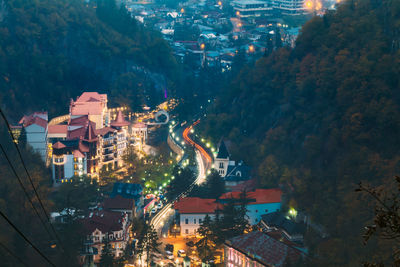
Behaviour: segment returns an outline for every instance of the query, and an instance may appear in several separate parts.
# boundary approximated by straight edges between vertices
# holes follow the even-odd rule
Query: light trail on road
[[[185,129],[183,133],[183,137],[185,141],[192,145],[196,148],[196,158],[198,169],[198,174],[195,180],[189,187],[185,192],[183,192],[172,201],[164,206],[150,221],[150,224],[157,230],[164,225],[164,221],[168,214],[173,211],[173,206],[172,206],[175,201],[180,199],[186,196],[192,189],[195,184],[198,185],[206,181],[206,174],[207,170],[211,167],[212,159],[210,155],[205,151],[205,149],[196,143],[188,136],[191,129],[200,122],[200,119],[190,126]],[[203,160],[203,156],[206,160],[206,165]]]

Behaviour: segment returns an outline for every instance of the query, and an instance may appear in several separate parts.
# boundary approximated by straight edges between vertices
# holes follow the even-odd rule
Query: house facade
[[[216,203],[215,199],[203,199],[196,197],[188,197],[180,200],[174,204],[174,209],[179,213],[180,221],[181,236],[195,236],[200,226],[208,214],[210,218],[214,218],[216,209],[218,204]]]
[[[46,162],[47,158],[47,144],[48,122],[48,116],[47,112],[36,112],[28,116],[24,116],[18,123],[23,127],[25,131],[27,144],[31,146],[35,152],[39,153],[43,161]]]
[[[96,262],[100,261],[102,248],[106,239],[108,240],[112,247],[115,257],[120,257],[123,253],[129,240],[129,222],[128,213],[103,211],[94,211],[89,214],[89,216],[83,219],[83,224],[86,234],[86,251],[92,251],[93,261]]]
[[[223,204],[233,202],[239,205],[242,200],[246,202],[247,213],[246,213],[248,221],[252,226],[260,222],[262,215],[263,215],[281,210],[282,192],[280,189],[257,189],[253,191],[247,192],[244,199],[241,192],[229,192],[222,195],[217,201]]]

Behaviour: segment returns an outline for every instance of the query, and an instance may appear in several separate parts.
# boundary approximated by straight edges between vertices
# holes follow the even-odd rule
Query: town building
[[[130,220],[135,216],[135,201],[132,199],[128,198],[124,198],[120,195],[116,195],[116,196],[112,198],[108,198],[104,199],[103,204],[103,206],[104,210],[114,212],[118,212],[127,213]]]
[[[74,101],[71,98],[70,107],[70,113],[71,119],[85,115],[88,116],[89,120],[96,124],[96,129],[102,128],[110,123],[110,117],[107,106],[107,94],[100,94],[96,92],[85,92]]]
[[[261,267],[265,266],[269,267],[272,266],[277,267],[286,266],[286,264],[295,264],[301,262],[301,261],[305,255],[302,251],[279,240],[274,238],[269,235],[259,231],[254,231],[249,233],[232,238],[224,243],[224,266],[231,267],[240,267],[244,266]]]
[[[303,243],[304,235],[306,228],[305,223],[297,222],[291,219],[280,212],[274,212],[268,214],[262,215],[259,225],[263,231],[268,233],[272,232],[276,232],[280,234],[280,237],[287,239],[288,241],[295,242],[301,244]]]
[[[23,116],[19,122],[19,125],[23,127],[21,128],[17,127],[22,130],[22,128],[25,130],[27,144],[30,145],[35,152],[40,154],[42,160],[46,163],[47,157],[47,144],[48,122],[48,116],[47,112],[36,112],[28,116]],[[13,128],[16,129],[18,128]]]
[[[174,204],[174,209],[178,212],[180,217],[181,236],[191,236],[196,235],[197,230],[200,226],[207,214],[212,218],[214,218],[215,214],[218,204],[215,199],[204,199],[196,197],[187,197],[180,200]]]
[[[251,169],[249,166],[245,165],[243,161],[239,161],[237,164],[235,161],[230,160],[230,155],[225,143],[222,139],[219,144],[216,157],[213,164],[213,168],[217,170],[219,174],[224,180],[227,191],[230,191],[237,186],[243,183],[247,182],[252,179],[251,174]]]
[[[64,182],[75,176],[89,175],[94,177],[98,176],[100,171],[103,167],[108,170],[122,167],[123,163],[123,155],[127,149],[129,135],[128,128],[130,123],[125,120],[121,110],[119,111],[114,121],[110,121],[110,113],[107,107],[107,95],[94,92],[85,92],[75,101],[71,101],[70,108],[70,114],[56,118],[49,126],[49,132],[47,136],[48,145],[48,155],[52,163],[53,179],[55,183]]]
[[[265,16],[269,16],[272,14],[273,8],[272,1],[247,0],[237,0],[232,2],[232,6],[235,11],[236,16],[240,18],[258,17]]]
[[[247,213],[246,214],[250,224],[254,225],[259,223],[262,215],[267,214],[273,212],[280,211],[281,208],[282,192],[280,189],[257,189],[254,191],[246,192],[245,198],[243,195],[242,197],[243,192],[229,192],[222,195],[218,200],[219,203],[224,204],[229,202],[233,202],[239,206],[242,200],[246,202]]]
[[[143,189],[143,188],[140,184],[128,183],[114,183],[112,193],[111,191],[110,198],[119,198],[120,197],[124,199],[129,199],[134,201],[134,207],[132,215],[135,216],[142,216],[143,212],[142,212],[144,204]]]
[[[82,255],[92,255],[94,263],[100,261],[102,248],[105,241],[107,239],[111,245],[114,251],[115,257],[120,257],[123,253],[129,240],[129,221],[127,213],[106,211],[102,210],[103,211],[93,211],[85,218],[82,221],[86,236],[85,245],[85,253]]]
[[[305,2],[305,0],[274,0],[273,3],[273,7],[276,12],[283,15],[300,15],[309,12],[306,7]]]

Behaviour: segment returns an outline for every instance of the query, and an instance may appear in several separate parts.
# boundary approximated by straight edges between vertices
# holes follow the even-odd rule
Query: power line
[[[11,255],[15,258],[21,263],[25,266],[28,267],[30,266],[24,262],[19,256],[14,253],[6,246],[0,241],[0,246],[5,250]]]
[[[22,164],[27,175],[34,192],[37,199],[43,211],[58,242],[62,250],[64,250],[62,243],[54,227],[46,210],[38,193],[30,175],[28,171],[20,150],[16,142],[17,141],[14,136],[12,132],[11,127],[2,109],[0,107],[0,113],[6,124],[9,133],[11,137],[15,147],[17,151]]]
[[[34,205],[27,191],[15,169],[10,160],[6,152],[5,151],[4,147],[0,144],[0,148],[4,155],[15,176],[16,176],[19,183],[25,194],[33,209],[43,225],[47,233],[49,234],[50,238],[52,238],[52,236],[45,223],[39,213],[37,209]]]
[[[56,267],[56,265],[49,260],[32,242],[14,225],[2,211],[0,211],[0,216],[4,218],[12,227],[26,242],[30,244],[35,251],[41,256],[52,266]]]

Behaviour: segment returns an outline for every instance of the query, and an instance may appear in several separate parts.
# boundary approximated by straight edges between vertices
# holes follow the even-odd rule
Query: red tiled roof
[[[88,126],[87,126],[83,140],[90,142],[98,141],[97,140],[97,136],[95,132],[95,127],[91,121],[89,121]]]
[[[134,206],[134,200],[132,199],[123,198],[122,196],[118,195],[113,198],[109,198],[105,199],[103,203],[104,209],[109,210],[115,209],[122,210],[132,210]]]
[[[105,104],[107,100],[107,95],[105,94],[100,94],[96,92],[84,92],[75,102],[73,101],[71,102],[70,109],[71,115],[100,115],[102,112]]]
[[[48,133],[51,134],[67,134],[68,130],[68,125],[49,125],[48,128]]]
[[[255,191],[247,192],[246,197],[246,198],[251,199],[255,199],[255,202],[251,202],[248,204],[254,204],[273,203],[277,203],[281,202],[282,191],[279,189],[256,189]],[[221,199],[229,199],[233,198],[238,199],[240,198],[241,191],[234,191],[236,192],[231,192],[223,194],[220,198]]]
[[[64,144],[59,141],[57,142],[56,143],[52,145],[53,149],[61,149],[66,147]]]
[[[111,122],[111,126],[118,127],[128,126],[130,123],[125,120],[123,115],[122,112],[123,111],[119,111],[117,115],[116,120]]]
[[[80,141],[78,147],[81,152],[89,152],[89,147],[86,145],[81,142],[83,141]]]
[[[116,131],[116,130],[110,127],[106,127],[99,129],[95,130],[95,132],[98,136],[99,135],[103,136],[110,132],[112,132]]]
[[[87,124],[89,120],[87,115],[83,115],[75,118],[70,119],[69,124],[70,125],[85,125]]]
[[[248,257],[261,263],[266,266],[275,266],[277,267],[284,266],[287,261],[296,262],[303,254],[301,251],[282,242],[264,233],[257,231],[255,231],[250,233],[235,237],[225,242],[225,246],[231,247],[239,251],[244,254]]]
[[[99,101],[104,100],[102,99],[107,99],[107,95],[105,94],[100,94],[97,92],[83,92],[81,96],[77,98],[76,102],[86,102],[91,100],[92,99]]]
[[[77,158],[84,158],[85,156],[78,150],[74,150],[73,153],[74,157]]]
[[[189,213],[214,213],[217,208],[217,204],[215,200],[216,199],[204,199],[196,197],[187,197],[180,200],[174,204],[174,209],[178,210],[180,214]]]
[[[27,127],[34,124],[39,126],[45,129],[46,129],[48,123],[45,119],[38,117],[34,116],[30,116],[26,117],[24,116],[25,119],[23,123],[24,123],[24,127]]]
[[[101,231],[103,233],[108,233],[112,231],[118,231],[122,230],[122,227],[123,213],[118,212],[100,211],[96,211],[98,212],[94,212],[92,216],[87,218],[83,219],[83,225],[85,229],[87,234],[91,234],[92,233],[97,229]]]
[[[81,137],[84,136],[86,130],[85,127],[81,127],[73,130],[68,131],[67,139],[76,139]]]

